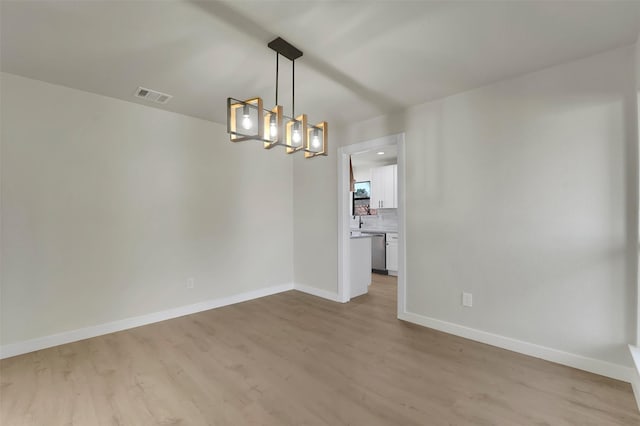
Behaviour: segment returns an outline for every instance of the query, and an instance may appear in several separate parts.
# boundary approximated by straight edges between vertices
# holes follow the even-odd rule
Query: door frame
[[[396,146],[398,155],[397,161],[398,221],[399,244],[398,251],[398,297],[397,314],[406,311],[406,198],[405,194],[406,174],[405,133],[400,133],[344,146],[338,149],[338,300],[343,303],[350,301],[350,292],[351,288],[350,277],[350,215],[349,184],[350,180],[349,165],[350,156],[359,152],[377,149],[383,149],[390,146]]]

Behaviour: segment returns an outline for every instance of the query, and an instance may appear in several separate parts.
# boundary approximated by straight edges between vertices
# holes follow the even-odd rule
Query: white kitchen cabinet
[[[371,168],[371,178],[370,209],[376,209],[380,208],[382,200],[384,196],[384,178],[382,174],[382,167]]]
[[[386,233],[386,268],[390,276],[391,275],[397,275],[398,267],[398,233]]]
[[[371,281],[371,273],[372,265],[371,250],[372,238],[369,236],[360,236],[354,237],[352,236],[350,240],[351,266],[350,264],[350,282],[351,298],[366,294]]]
[[[371,193],[370,206],[372,209],[387,208],[397,208],[397,165],[390,165],[371,169]]]

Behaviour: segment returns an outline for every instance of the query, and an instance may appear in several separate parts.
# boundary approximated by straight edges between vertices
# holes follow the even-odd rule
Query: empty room
[[[0,1],[0,424],[4,426],[113,425],[640,425],[639,165],[640,1],[284,1],[92,0]]]

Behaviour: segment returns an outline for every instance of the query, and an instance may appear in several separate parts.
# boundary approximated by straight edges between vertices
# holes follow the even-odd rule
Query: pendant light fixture
[[[275,106],[270,110],[264,110],[262,99],[258,97],[249,99],[243,101],[232,98],[227,98],[227,127],[231,142],[239,142],[249,140],[255,140],[262,141],[265,149],[270,149],[276,146],[284,146],[286,153],[291,154],[300,151],[304,152],[305,158],[310,158],[327,155],[328,129],[327,122],[321,122],[315,125],[308,125],[307,114],[295,115],[295,60],[303,56],[303,52],[279,37],[268,43],[268,47],[276,52],[276,67]],[[278,104],[279,58],[281,54],[292,62],[292,95],[291,116],[285,116],[283,107]]]

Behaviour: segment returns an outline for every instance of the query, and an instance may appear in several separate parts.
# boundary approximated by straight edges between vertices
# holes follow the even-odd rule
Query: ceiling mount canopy
[[[303,56],[303,52],[298,49],[280,37],[278,37],[270,42],[269,42],[267,46],[281,55],[292,61],[294,61],[300,57]]]
[[[321,122],[315,125],[309,125],[306,114],[295,115],[295,60],[302,56],[303,52],[280,37],[268,42],[268,47],[276,51],[276,67],[275,106],[269,110],[264,110],[262,99],[258,97],[245,100],[244,101],[232,98],[227,98],[227,126],[231,142],[239,142],[247,140],[255,140],[262,141],[265,149],[270,149],[276,146],[283,146],[288,154],[300,151],[304,152],[306,158],[310,158],[327,155],[328,126],[326,122]],[[292,62],[292,93],[291,116],[284,115],[284,108],[278,104],[278,88],[279,60],[280,54]]]

